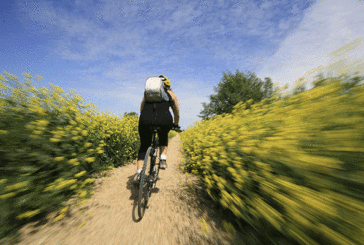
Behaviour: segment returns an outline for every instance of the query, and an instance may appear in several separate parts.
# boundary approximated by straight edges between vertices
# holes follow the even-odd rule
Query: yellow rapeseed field
[[[345,93],[343,82],[337,78],[333,78],[321,86],[290,97],[278,99],[278,94],[246,109],[251,102],[237,104],[232,114],[220,115],[206,121],[196,122],[181,134],[183,153],[186,158],[185,169],[200,176],[210,197],[233,213],[237,217],[259,228],[263,227],[262,220],[270,224],[272,228],[295,240],[301,244],[364,244],[364,166],[363,162],[364,146],[364,85],[356,86]]]
[[[24,81],[9,73],[3,71],[4,75],[0,75],[0,149],[2,169],[0,173],[0,204],[2,208],[0,216],[0,238],[16,225],[11,217],[17,217],[20,223],[54,207],[62,207],[62,203],[68,199],[71,194],[77,194],[80,199],[87,198],[93,194],[91,187],[93,182],[92,173],[120,166],[136,158],[139,148],[138,117],[129,115],[123,116],[115,116],[105,112],[99,113],[93,103],[85,103],[81,96],[76,94],[74,89],[67,93],[58,86],[51,84],[47,87],[40,87],[34,80],[42,81],[42,77],[24,73]],[[56,218],[61,220],[63,213]]]

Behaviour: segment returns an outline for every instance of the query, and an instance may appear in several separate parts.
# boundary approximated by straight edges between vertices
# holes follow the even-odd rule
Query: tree
[[[266,76],[265,81],[263,87],[263,96],[264,98],[268,98],[272,97],[273,93],[274,93],[273,88],[273,84],[271,80],[271,78],[267,77]]]
[[[347,93],[348,92],[353,88],[357,86],[364,80],[364,76],[360,76],[358,71],[357,73],[350,75],[352,74],[347,74],[340,77],[339,78],[341,79],[341,83],[344,85],[343,89],[343,93]]]
[[[295,86],[293,90],[293,95],[294,95],[304,92],[306,90],[304,78],[301,78],[297,80],[295,84]]]
[[[124,117],[127,116],[134,116],[138,117],[138,114],[135,112],[131,112],[127,113],[124,113]]]
[[[217,94],[209,96],[210,100],[210,104],[202,103],[204,108],[198,116],[204,120],[209,120],[212,116],[219,115],[226,113],[232,113],[234,106],[240,102],[244,103],[249,100],[253,98],[253,104],[258,102],[266,98],[270,98],[273,93],[273,84],[270,78],[265,78],[264,82],[255,75],[254,73],[248,72],[245,74],[237,70],[235,76],[231,72],[225,73],[224,71],[222,80],[219,82],[218,87],[214,87],[214,90]]]
[[[323,72],[321,72],[315,77],[316,79],[317,80],[313,81],[314,88],[324,85],[327,80],[324,76]]]

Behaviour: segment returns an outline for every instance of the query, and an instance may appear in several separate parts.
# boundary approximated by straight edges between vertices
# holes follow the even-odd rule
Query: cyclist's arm
[[[140,111],[141,113],[142,111],[144,106],[145,100],[144,96],[141,104]]]
[[[169,91],[172,98],[172,108],[174,116],[174,124],[179,124],[179,116],[180,118],[179,111],[179,107],[176,95],[171,91]]]

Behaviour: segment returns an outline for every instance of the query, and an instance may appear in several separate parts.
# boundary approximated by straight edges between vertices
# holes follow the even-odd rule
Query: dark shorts
[[[146,152],[149,146],[151,146],[152,136],[152,130],[150,130],[150,127],[161,127],[160,132],[158,132],[159,138],[159,146],[168,146],[168,134],[173,124],[173,119],[169,109],[168,103],[162,103],[157,105],[155,109],[153,104],[145,104],[140,116],[139,121],[139,130],[138,128],[141,144],[140,149],[138,155],[138,160],[142,160],[145,158]]]

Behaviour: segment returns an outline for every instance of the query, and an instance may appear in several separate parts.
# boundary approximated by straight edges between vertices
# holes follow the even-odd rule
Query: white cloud
[[[269,8],[275,3],[268,1],[263,2],[260,6],[260,8],[265,9]]]
[[[53,50],[64,59],[85,63],[85,70],[79,71],[78,91],[95,98],[100,97],[115,110],[124,109],[128,111],[138,109],[143,95],[144,84],[147,77],[165,73],[171,80],[181,105],[181,122],[194,122],[202,109],[201,102],[208,102],[208,95],[214,93],[213,88],[222,76],[221,71],[227,69],[247,68],[266,61],[264,57],[270,54],[270,49],[280,42],[284,36],[301,18],[300,13],[293,17],[286,13],[293,9],[302,9],[302,1],[291,2],[266,1],[260,5],[251,1],[219,1],[221,5],[215,1],[198,2],[160,1],[126,1],[104,0],[94,6],[77,0],[71,11],[54,2],[39,0],[39,6],[47,11],[41,13],[35,8],[22,8],[34,25],[41,26],[56,35]],[[301,47],[306,47],[304,41],[311,32],[310,27],[305,27],[294,38],[290,37],[282,45],[274,58],[267,61],[273,64],[281,57],[287,57],[289,61],[281,61],[275,66],[265,67],[270,78],[273,70],[286,74],[288,69],[282,69],[296,60],[301,59],[304,64],[310,62],[310,56],[302,57]],[[316,48],[306,52],[314,52]]]
[[[180,125],[182,125],[184,129],[185,128],[197,120],[201,119],[197,117],[203,109],[202,102],[207,102],[208,104],[208,98],[197,94],[192,92],[192,93],[185,92],[183,93],[177,93],[176,91],[176,96],[177,96],[180,109]]]
[[[196,116],[200,114],[200,113],[203,108],[201,104],[203,102],[208,102],[204,99],[199,97],[193,97],[190,95],[188,99],[181,100],[179,101],[180,113],[181,113],[180,118],[180,124],[183,128],[187,128],[187,126],[198,120],[200,120],[201,119]]]
[[[297,4],[295,4],[291,10],[290,12],[295,15],[299,13],[300,11],[297,6]]]
[[[81,88],[76,91],[78,93],[82,93],[87,95],[98,96],[96,97],[103,96],[110,98],[116,98],[124,100],[129,100],[136,101],[140,99],[140,96],[137,95],[133,93],[129,93],[123,90],[116,87],[117,88],[111,89],[99,88],[95,89],[85,88]]]
[[[240,51],[247,44],[241,41],[244,36],[260,36],[259,38],[275,39],[278,33],[274,31],[275,27],[268,19],[279,11],[272,2],[265,2],[259,7],[253,2],[239,2],[232,4],[223,3],[220,8],[213,4],[199,4],[195,2],[181,4],[177,1],[158,1],[153,3],[145,1],[132,1],[128,2],[109,0],[105,0],[96,7],[88,6],[78,1],[74,6],[75,10],[71,12],[45,1],[39,1],[40,8],[45,9],[41,14],[34,9],[25,8],[25,12],[32,16],[32,20],[36,23],[60,30],[55,49],[64,59],[79,60],[94,60],[107,59],[111,55],[123,58],[129,55],[134,55],[140,57],[157,57],[155,50],[162,50],[170,55],[185,57],[194,53],[195,48],[202,50],[220,59],[232,62],[246,59],[246,55]],[[175,48],[163,50],[164,47],[170,47],[173,43]],[[75,14],[80,11],[86,11],[85,15]],[[178,42],[186,43],[182,47]],[[231,35],[231,39],[225,35]]]
[[[358,1],[351,0],[345,1],[335,0],[319,1],[308,9],[302,21],[296,30],[282,42],[277,52],[271,57],[266,60],[263,68],[259,71],[258,75],[270,76],[274,82],[278,82],[282,86],[287,83],[292,84],[306,72],[318,66],[327,64],[330,60],[329,54],[336,49],[346,44],[356,38],[364,36],[364,5]]]

